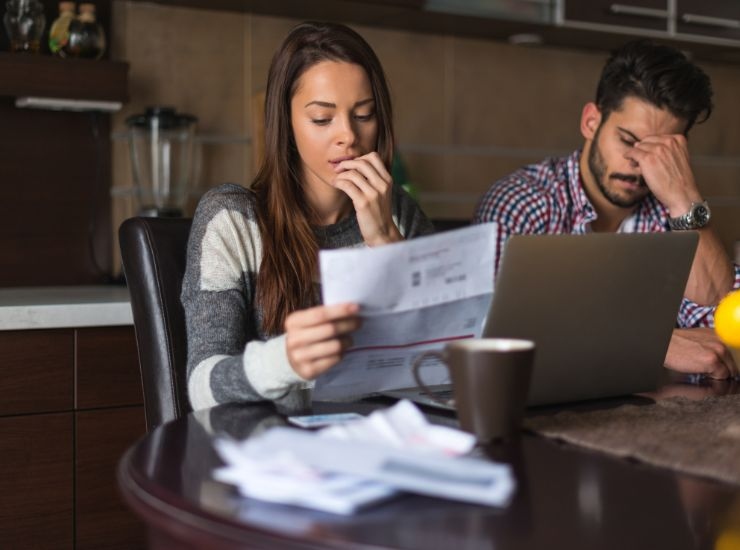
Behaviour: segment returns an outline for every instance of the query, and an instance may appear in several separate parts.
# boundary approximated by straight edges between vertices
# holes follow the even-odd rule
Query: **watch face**
[[[693,216],[694,220],[696,226],[702,227],[708,223],[709,217],[709,211],[707,207],[702,204],[698,204],[695,208],[693,212]]]

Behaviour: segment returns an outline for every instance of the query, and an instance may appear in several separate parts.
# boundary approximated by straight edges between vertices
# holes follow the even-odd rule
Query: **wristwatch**
[[[692,203],[689,210],[686,214],[676,217],[669,218],[669,227],[673,230],[691,230],[703,228],[707,225],[711,217],[711,212],[707,201]]]

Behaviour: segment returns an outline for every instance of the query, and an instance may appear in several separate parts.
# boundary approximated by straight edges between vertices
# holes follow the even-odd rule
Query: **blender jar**
[[[179,217],[183,215],[183,210],[190,191],[193,170],[195,126],[198,118],[188,114],[178,113],[172,107],[148,107],[145,113],[131,116],[126,121],[129,131],[129,142],[135,190],[139,205],[139,214],[144,216],[165,217]]]

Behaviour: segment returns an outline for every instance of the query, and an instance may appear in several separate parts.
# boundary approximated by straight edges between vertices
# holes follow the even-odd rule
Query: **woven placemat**
[[[680,397],[669,398],[649,405],[624,405],[613,409],[584,412],[561,412],[553,415],[537,416],[526,419],[525,427],[540,434],[578,445],[655,465],[740,485],[740,394],[710,397],[698,401]]]

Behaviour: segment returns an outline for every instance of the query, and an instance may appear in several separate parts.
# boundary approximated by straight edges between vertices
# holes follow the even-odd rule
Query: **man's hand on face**
[[[665,360],[665,367],[676,371],[688,373],[703,373],[715,379],[724,379],[738,375],[738,368],[730,352],[722,343],[711,328],[695,328],[691,329],[674,329]]]
[[[691,204],[702,200],[696,184],[690,164],[688,148],[686,137],[681,134],[649,136],[639,141],[625,154],[626,158],[639,165],[642,176],[653,194],[669,211],[671,217],[681,216],[689,211]]]

